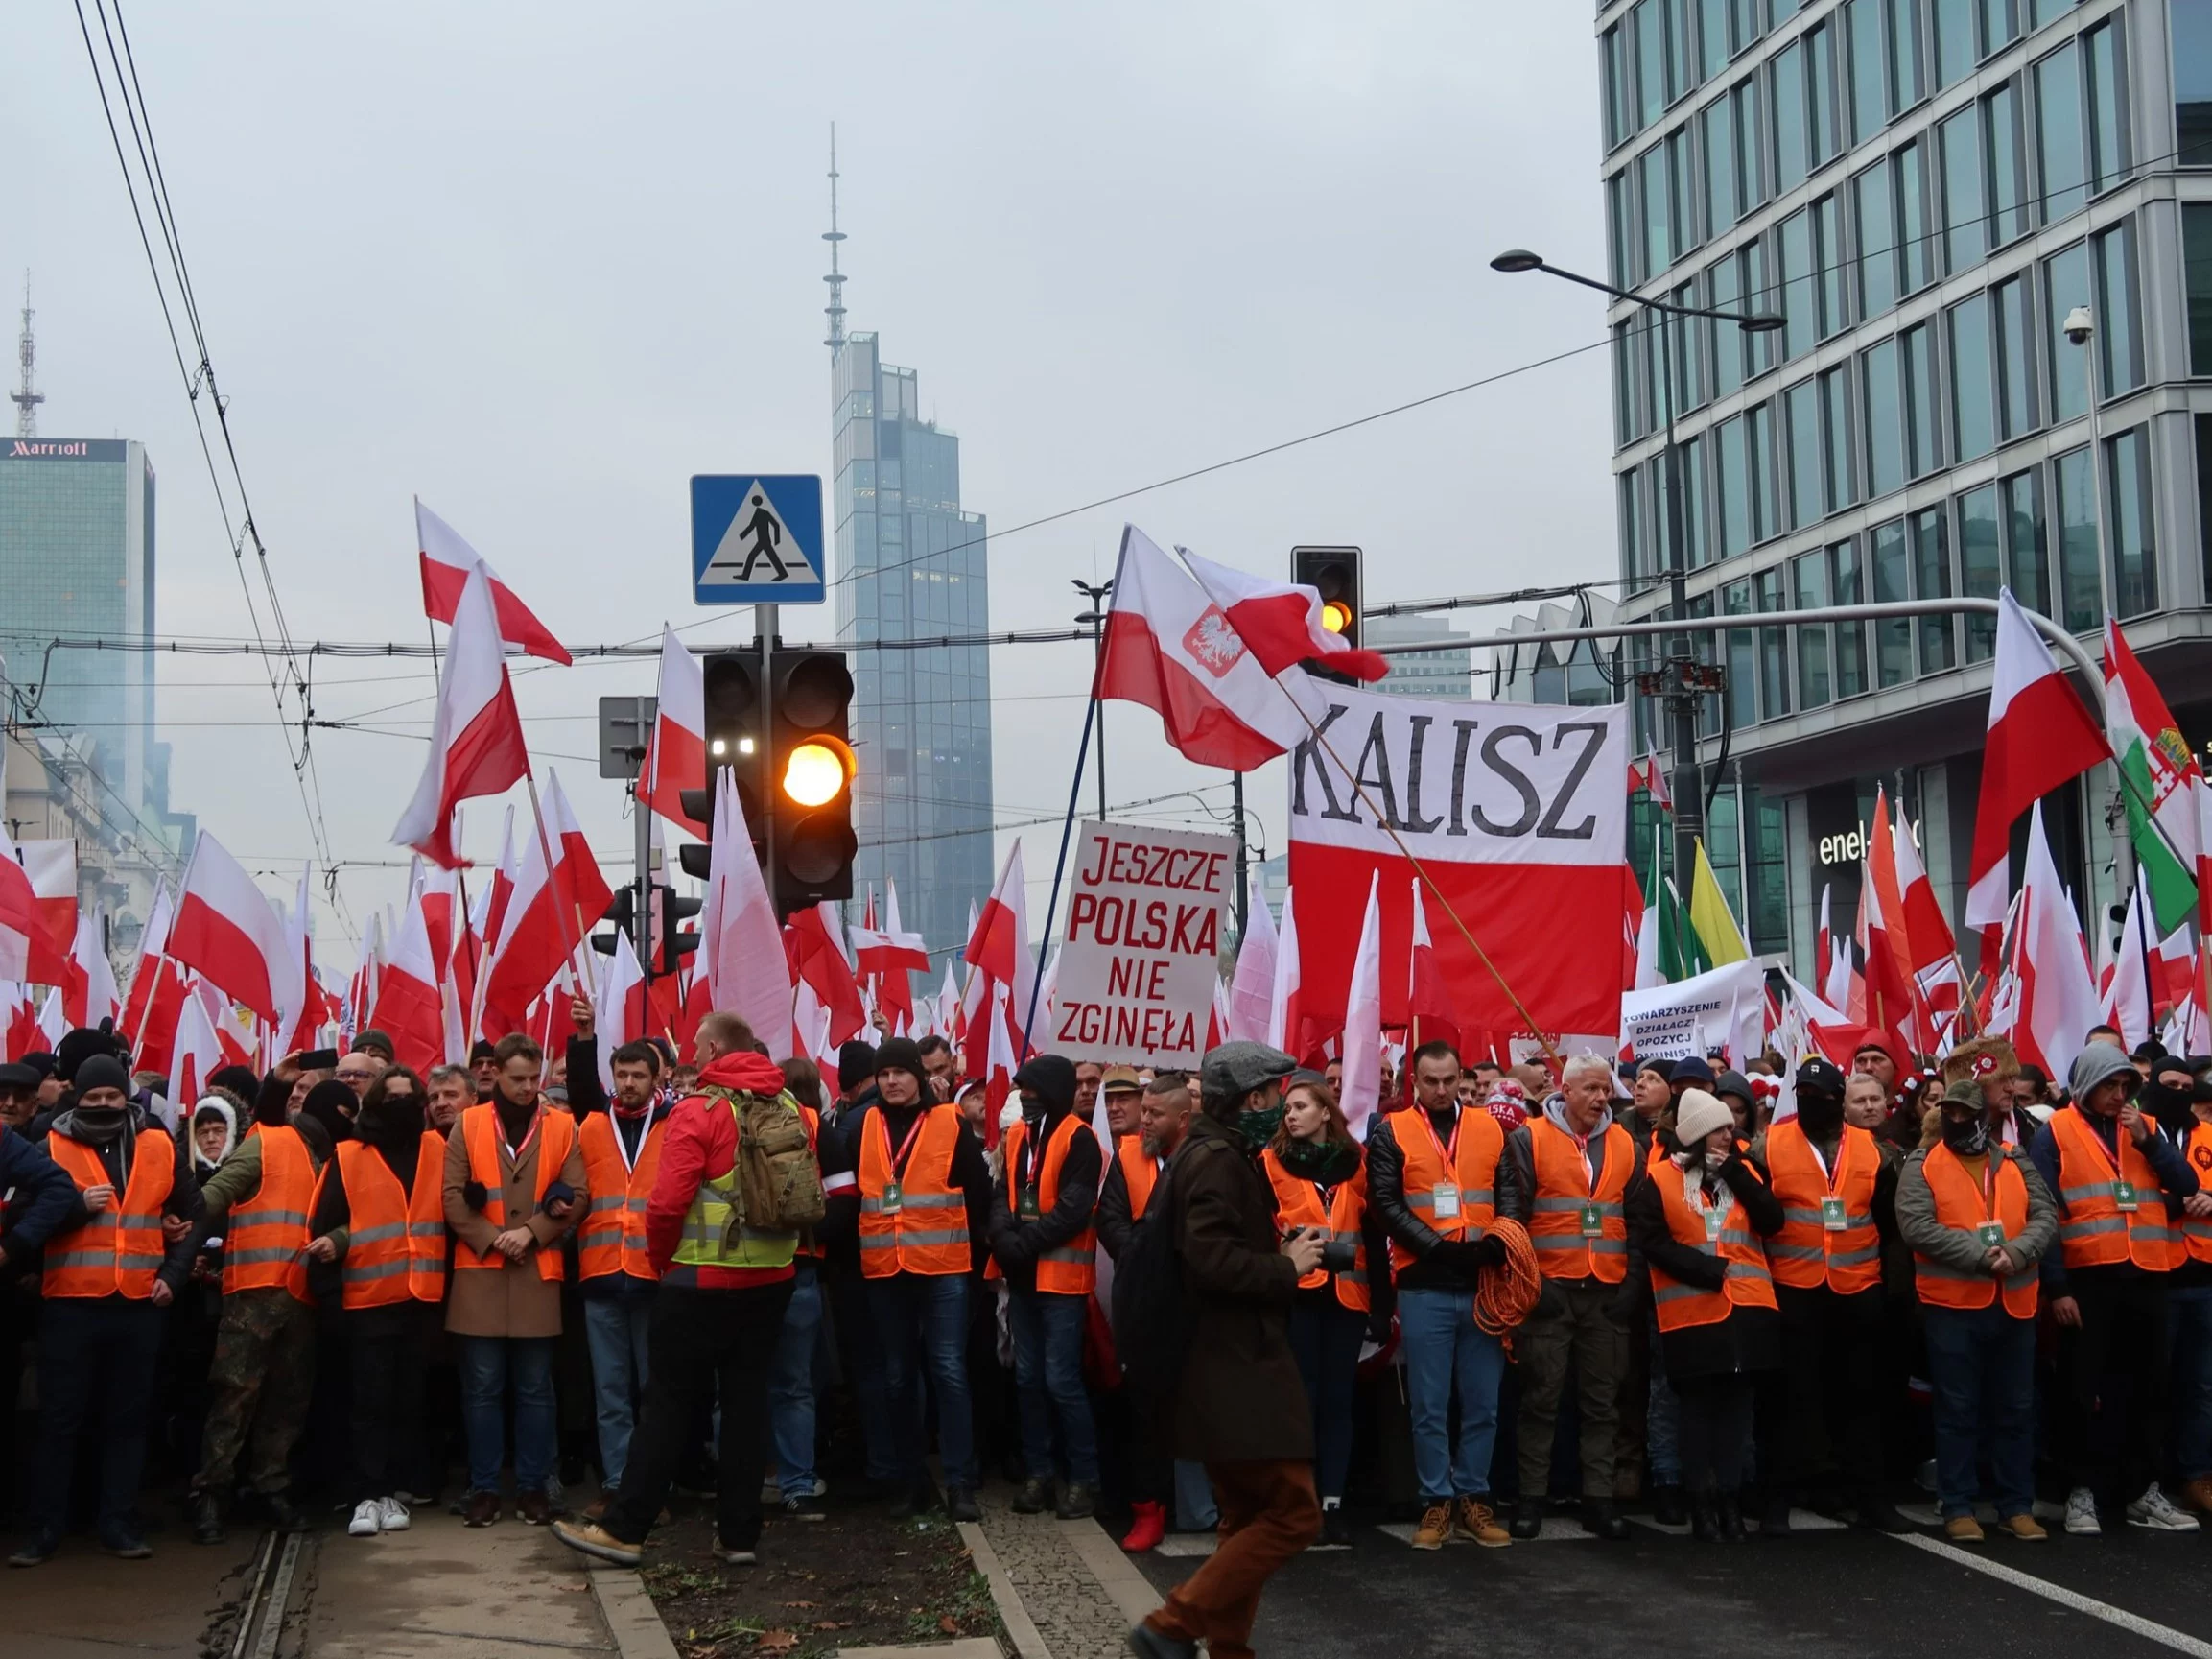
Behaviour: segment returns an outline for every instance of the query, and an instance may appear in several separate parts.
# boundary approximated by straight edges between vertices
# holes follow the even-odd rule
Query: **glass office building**
[[[958,950],[965,942],[969,907],[987,896],[993,878],[990,677],[987,647],[970,646],[854,652],[854,740],[861,772],[856,786],[857,889],[897,881],[905,927],[922,934],[932,954]],[[835,570],[838,637],[845,644],[981,633],[988,626],[986,519],[960,508],[958,438],[920,415],[916,371],[882,364],[876,335],[862,332],[834,345]]]
[[[1952,915],[1963,904],[1993,638],[1989,619],[1935,618],[1851,626],[1759,627],[1759,614],[1805,605],[2014,592],[2022,603],[2090,637],[2115,613],[2195,743],[2212,726],[2212,654],[2205,610],[2212,533],[2212,0],[1617,0],[1597,14],[1605,135],[1604,194],[1612,279],[1650,298],[1785,317],[1775,334],[1680,320],[1661,330],[1627,302],[1612,311],[1622,615],[1650,619],[1666,606],[1668,414],[1681,448],[1683,551],[1693,615],[1745,618],[1745,627],[1700,638],[1728,673],[1702,727],[1707,768],[1729,743],[1711,849],[1732,892],[1760,951],[1788,951],[1807,969],[1823,884],[1847,918],[1859,880],[1849,842],[1881,783],[1904,802]],[[2093,777],[2046,807],[2055,853],[2086,904],[2111,900],[2110,837]],[[1665,747],[1662,711],[1636,697],[1638,749]],[[2094,335],[2077,344],[2062,326],[2077,306],[2092,313]]]

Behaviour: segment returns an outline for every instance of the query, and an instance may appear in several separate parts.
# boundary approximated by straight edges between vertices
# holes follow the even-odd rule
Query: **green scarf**
[[[1235,1123],[1235,1131],[1243,1143],[1248,1152],[1256,1156],[1272,1141],[1280,1127],[1284,1109],[1282,1104],[1259,1110],[1248,1110],[1240,1113]]]
[[[1277,1155],[1283,1167],[1294,1175],[1329,1186],[1338,1185],[1355,1173],[1360,1166],[1360,1149],[1353,1142],[1325,1140],[1304,1141],[1291,1140]]]

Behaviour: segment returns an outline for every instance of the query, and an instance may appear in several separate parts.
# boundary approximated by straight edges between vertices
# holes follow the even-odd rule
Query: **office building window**
[[[1674,225],[1665,144],[1655,144],[1637,161],[1644,239],[1642,271],[1653,276],[1668,268],[1675,258]]]
[[[1812,164],[1816,168],[1834,158],[1844,149],[1844,130],[1839,108],[1840,87],[1839,66],[1836,59],[1834,28],[1824,22],[1807,31],[1805,40],[1808,91],[1809,138]]]
[[[1746,420],[1738,415],[1719,425],[1715,437],[1715,462],[1718,532],[1720,557],[1728,558],[1745,552],[1752,543],[1752,514],[1750,475],[1746,446]]]
[[[2212,165],[2212,0],[2169,0],[2178,161],[2181,166]]]
[[[2036,107],[2038,212],[2045,221],[2059,219],[2081,207],[2086,199],[2086,166],[2079,51],[2072,42],[2037,61],[2031,73]]]
[[[1731,38],[1736,51],[1740,52],[1757,41],[1765,33],[1762,0],[1730,0],[1732,23]]]
[[[1987,453],[1994,444],[1990,348],[1987,296],[1978,295],[1950,308],[1945,317],[1950,388],[1953,402],[1952,453],[1955,462],[1965,462]]]
[[[1769,83],[1773,119],[1773,150],[1776,194],[1785,193],[1807,178],[1809,166],[1805,99],[1805,71],[1802,42],[1794,42],[1772,59]]]
[[[1909,295],[1926,286],[1935,279],[1937,261],[1927,166],[1928,144],[1924,136],[1901,148],[1893,158],[1898,233],[1897,246],[1902,293]]]
[[[1902,487],[1905,480],[1905,428],[1898,342],[1893,337],[1862,352],[1862,419],[1865,436],[1867,492],[1870,499],[1878,499]]]
[[[1783,533],[1784,505],[1777,476],[1777,442],[1774,403],[1770,401],[1753,407],[1748,414],[1747,449],[1752,484],[1753,517],[1754,539],[1762,541]]]
[[[1808,710],[1825,705],[1833,697],[1829,629],[1826,624],[1807,624],[1798,627],[1798,706]],[[1803,609],[1827,606],[1831,602],[1828,576],[1828,550],[1821,548],[1791,560],[1797,608]]]
[[[1635,248],[1630,190],[1633,175],[1623,170],[1606,180],[1609,260],[1613,286],[1634,287],[1642,278],[1635,262]]]
[[[1735,391],[1743,383],[1745,368],[1746,337],[1734,324],[1715,323],[1711,327],[1713,396],[1722,398]],[[1736,311],[1740,300],[1738,260],[1728,255],[1712,264],[1706,275],[1710,308],[1722,311]]]
[[[2025,5],[2027,0],[1982,0],[1982,49],[1986,55],[1993,53],[2018,36],[2019,22],[2015,10],[2015,5]]]
[[[1912,599],[1910,560],[1904,520],[1894,520],[1875,527],[1871,533],[1870,558],[1872,599],[1875,604],[1901,603]],[[1881,687],[1896,686],[1913,676],[1911,618],[1894,618],[1873,624],[1876,682]]]
[[[2044,353],[2048,369],[2047,390],[2054,422],[2078,418],[2088,410],[2087,353],[2068,341],[2063,332],[2063,321],[2075,307],[2093,304],[2087,246],[2079,243],[2043,261],[2043,294],[2046,323]]]
[[[1778,233],[1781,288],[1780,304],[1787,322],[1782,334],[1785,360],[1795,359],[1810,350],[1818,339],[1819,304],[1814,282],[1812,224],[1809,210],[1801,210],[1782,221]]]
[[[1760,696],[1762,719],[1771,720],[1787,715],[1792,710],[1786,630],[1776,626],[1760,629]],[[1757,605],[1760,612],[1774,612],[1789,608],[1785,599],[1784,571],[1778,566],[1757,574]]]
[[[1996,598],[2004,582],[2003,553],[1996,486],[1992,485],[1967,491],[1958,499],[1962,590],[1965,597]],[[1966,660],[1980,661],[1992,654],[1994,636],[1994,618],[1985,613],[1966,617]]]
[[[1608,149],[1615,148],[1634,132],[1634,120],[1623,51],[1622,29],[1617,26],[1600,36],[1605,130]]]
[[[1978,58],[1975,37],[1975,11],[1978,0],[1927,0],[1934,15],[1935,86],[1939,90],[1953,84],[1973,69]]]
[[[2120,618],[2142,615],[2156,608],[2155,527],[2149,464],[2147,427],[2138,427],[2106,439],[2107,497],[2110,527],[2111,592],[2113,607]]]
[[[1726,666],[1726,689],[1731,724],[1739,728],[1751,725],[1759,719],[1757,704],[1758,672],[1754,630],[1735,628],[1725,635]],[[1747,580],[1729,583],[1721,591],[1723,616],[1750,615],[1753,608],[1753,583]]]
[[[1708,236],[1722,232],[1736,222],[1738,215],[1737,172],[1730,101],[1722,97],[1705,107],[1699,118],[1704,173],[1706,224]]]
[[[2116,19],[2085,32],[2081,37],[2088,60],[2087,88],[2089,100],[2090,177],[2092,192],[2107,188],[2124,177],[2131,161],[2127,99],[2127,72],[2119,36],[2120,24]]]
[[[1701,408],[1709,399],[1706,337],[1711,326],[1708,320],[1678,317],[1669,319],[1666,324],[1681,410],[1687,412]],[[1671,303],[1687,309],[1699,306],[1698,284],[1694,281],[1681,285],[1668,296]]]
[[[2030,0],[2031,28],[2038,29],[2074,8],[2082,0]]]
[[[1666,46],[1668,100],[1670,104],[1697,86],[1699,81],[1697,58],[1691,40],[1691,0],[1662,0]]]
[[[1788,295],[1773,280],[1765,237],[1755,237],[1740,249],[1738,281],[1741,308],[1754,313],[1787,308]],[[1742,334],[1748,377],[1753,378],[1774,367],[1779,360],[1781,332]]]
[[[1941,415],[1932,324],[1919,324],[1900,336],[1904,386],[1905,445],[1908,478],[1922,478],[1941,464]]]
[[[2031,277],[2025,273],[2002,283],[1993,290],[1998,371],[1997,403],[2001,439],[2009,441],[2034,431],[2037,425],[2035,322]]]
[[[2212,203],[2187,203],[2182,206],[2186,304],[2189,343],[2190,373],[2200,376],[2212,375]]]
[[[1638,493],[1639,475],[1636,469],[1617,475],[1620,535],[1623,552],[1623,573],[1634,591],[1657,568],[1645,535]]]
[[[1988,147],[1990,230],[1994,245],[2002,246],[2030,230],[2036,222],[2027,200],[2025,137],[2021,116],[2019,83],[2016,80],[2000,87],[1983,101]]]
[[[1885,161],[1859,173],[1852,184],[1858,273],[1858,301],[1862,319],[1879,316],[1894,304],[1896,295],[1896,228],[1892,202],[1891,173]]]
[[[1845,328],[1850,320],[1847,296],[1850,270],[1843,231],[1843,207],[1840,196],[1832,193],[1816,201],[1811,206],[1814,233],[1814,256],[1817,273],[1818,329],[1823,341]]]
[[[1639,130],[1659,119],[1666,106],[1666,82],[1663,63],[1664,36],[1659,14],[1658,0],[1643,0],[1631,12],[1628,21],[1635,39]]]
[[[1767,181],[1771,172],[1765,163],[1765,138],[1758,81],[1755,77],[1738,83],[1730,94],[1739,169],[1737,191],[1739,216],[1770,199]]]
[[[1987,252],[1988,243],[1982,152],[1977,111],[1971,107],[1943,121],[1937,132],[1942,178],[1944,271],[1955,273],[1979,261]]]
[[[1724,72],[1730,59],[1732,46],[1730,25],[1730,0],[1698,0],[1701,78],[1709,80]]]
[[[1709,445],[1704,434],[1686,440],[1682,444],[1679,463],[1683,485],[1683,534],[1688,565],[1693,568],[1701,568],[1711,561],[1711,540],[1706,525],[1704,506],[1708,497],[1705,485]]]
[[[1783,397],[1790,452],[1791,507],[1790,528],[1802,528],[1817,522],[1828,510],[1822,485],[1824,460],[1817,385],[1809,379],[1788,389]]]
[[[2144,378],[2136,283],[2133,223],[2125,222],[2091,238],[2097,296],[2095,344],[2099,352],[2099,391],[2106,399],[2141,385]]]
[[[1866,624],[1858,622],[1840,622],[1832,626],[1834,695],[1839,699],[1859,695],[1868,689],[1866,652]],[[1839,606],[1852,606],[1867,602],[1857,542],[1846,541],[1829,547],[1832,602]]]
[[[1713,232],[1713,226],[1705,223],[1699,209],[1701,195],[1692,133],[1686,124],[1665,140],[1673,201],[1676,210],[1677,257],[1703,244]]]
[[[2208,588],[2212,588],[2212,415],[2200,414],[2194,416],[2194,425],[2200,535],[2200,568]]]
[[[1893,115],[1919,102],[1928,91],[1921,18],[1924,0],[1890,0],[1891,56],[1894,99],[1890,108]]]
[[[1854,144],[1864,142],[1883,128],[1891,111],[1888,65],[1888,27],[1884,14],[1887,0],[1849,0],[1843,13],[1849,46],[1851,132]]]
[[[2040,475],[2032,469],[2003,479],[1999,486],[2005,533],[2007,580],[2015,596],[2025,607],[2048,615],[2051,610]]]
[[[2100,579],[2095,490],[2089,449],[2084,445],[2056,457],[2053,466],[2057,503],[2059,603],[2064,606],[2063,624],[2069,630],[2083,632],[2100,627],[2104,603]]]
[[[1855,504],[1858,499],[1853,456],[1849,368],[1847,364],[1824,372],[1819,381],[1826,443],[1825,486],[1828,510],[1836,511]]]
[[[1924,599],[1948,599],[1953,592],[1948,543],[1948,521],[1946,510],[1940,506],[1914,513],[1908,522],[1916,597]],[[1943,672],[1958,665],[1957,616],[1929,616],[1917,620],[1920,674]]]

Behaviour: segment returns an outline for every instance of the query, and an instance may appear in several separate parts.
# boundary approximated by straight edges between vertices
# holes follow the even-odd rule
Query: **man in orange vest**
[[[71,1213],[48,1239],[43,1252],[37,1372],[40,1422],[27,1537],[8,1564],[35,1567],[56,1553],[67,1518],[70,1480],[79,1439],[99,1401],[101,1463],[98,1536],[106,1552],[129,1560],[151,1556],[135,1511],[166,1313],[189,1272],[194,1249],[189,1224],[164,1245],[164,1217],[196,1222],[201,1209],[187,1147],[128,1100],[129,1078],[121,1059],[104,1053],[82,1060],[45,1142],[47,1154],[69,1175],[78,1196]]]
[[[2043,1256],[2041,1292],[2060,1332],[2059,1372],[2066,1397],[2059,1417],[2058,1451],[2071,1480],[2064,1528],[2070,1535],[2099,1535],[2101,1508],[2139,1490],[2125,1505],[2128,1524],[2159,1530],[2197,1530],[2200,1523],[2166,1499],[2156,1479],[2164,1449],[2161,1430],[2169,1381],[2168,1282],[2173,1247],[2187,1199],[2200,1189],[2194,1168],[2135,1100],[2142,1078],[2124,1049],[2093,1040],[2074,1057],[2068,1078],[2072,1104],[2054,1112],[2031,1148],[2031,1159],[2058,1198],[2060,1248]]]
[[[1787,1419],[1771,1476],[1762,1536],[1787,1535],[1793,1491],[1813,1480],[1823,1445],[1836,1482],[1851,1489],[1860,1525],[1896,1533],[1911,1529],[1881,1490],[1885,1463],[1880,1424],[1886,1303],[1881,1271],[1881,1246],[1894,1235],[1895,1147],[1843,1119],[1844,1074],[1818,1055],[1804,1062],[1795,1075],[1797,1116],[1771,1126],[1753,1150],[1784,1210],[1784,1228],[1766,1243],[1781,1320]]]
[[[1093,1220],[1103,1161],[1092,1127],[1077,1111],[1078,1069],[1062,1055],[1047,1054],[1028,1058],[1014,1076],[1022,1115],[1001,1143],[1002,1166],[993,1196],[989,1234],[994,1276],[1002,1274],[1009,1284],[1009,1311],[1027,1478],[1013,1506],[1017,1513],[1036,1514],[1053,1503],[1055,1429],[1066,1467],[1056,1512],[1060,1519],[1085,1519],[1094,1512],[1099,1476],[1095,1433],[1083,1376],[1083,1350],[1095,1274]]]
[[[245,1482],[279,1529],[295,1529],[302,1519],[289,1495],[291,1455],[304,1429],[317,1370],[314,1311],[299,1295],[305,1285],[293,1271],[308,1240],[308,1205],[327,1155],[290,1124],[258,1121],[202,1189],[198,1243],[219,1234],[224,1244],[223,1295],[200,1467],[191,1483],[190,1523],[195,1543],[217,1544],[225,1538],[223,1511],[242,1453],[247,1453]]]
[[[1543,1295],[1515,1339],[1524,1387],[1518,1433],[1520,1494],[1510,1531],[1513,1538],[1532,1539],[1541,1533],[1558,1408],[1570,1368],[1578,1379],[1583,1529],[1616,1542],[1629,1536],[1627,1524],[1614,1507],[1620,1396],[1632,1369],[1631,1333],[1642,1272],[1626,1226],[1626,1196],[1646,1177],[1629,1131],[1612,1120],[1612,1067],[1600,1057],[1584,1055],[1565,1061],[1561,1090],[1544,1101],[1542,1111],[1506,1138],[1514,1173],[1500,1192],[1526,1196],[1525,1219],[1543,1280]]]
[[[2155,1059],[2141,1100],[2182,1152],[2200,1184],[2200,1192],[2184,1200],[2168,1295],[2174,1354],[2173,1460],[2182,1487],[2177,1500],[2184,1508],[2200,1513],[2212,1511],[2212,1192],[2201,1191],[2201,1184],[2212,1179],[2212,1083],[2199,1078],[2181,1058],[2168,1056]]]
[[[1146,1149],[1142,1127],[1146,1086],[1134,1066],[1107,1066],[1100,1085],[1112,1145],[1105,1152],[1094,1223],[1100,1246],[1110,1261],[1118,1260],[1132,1242],[1160,1166]],[[1166,1530],[1168,1485],[1165,1465],[1153,1453],[1135,1411],[1123,1411],[1110,1420],[1120,1447],[1124,1477],[1133,1518],[1121,1547],[1132,1554],[1149,1552],[1161,1542]],[[1096,1297],[1102,1303],[1108,1299],[1101,1291]]]
[[[1934,1404],[1938,1494],[1947,1537],[1954,1543],[1981,1543],[1985,1534],[1974,1514],[1979,1458],[1987,1451],[2000,1526],[2012,1537],[2036,1542],[2047,1534],[2032,1515],[2035,1427],[2034,1375],[2038,1263],[2057,1237],[2058,1216],[2052,1196],[2022,1148],[2006,1149],[1992,1134],[1992,1111],[1978,1081],[1969,1077],[1952,1082],[1936,1108],[1939,1137],[1906,1158],[1894,1196],[1898,1228],[1913,1251]]]

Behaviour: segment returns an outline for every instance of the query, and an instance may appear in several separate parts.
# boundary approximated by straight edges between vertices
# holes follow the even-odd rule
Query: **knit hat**
[[[2131,1081],[2136,1075],[2133,1063],[2125,1052],[2109,1044],[2093,1042],[2085,1045],[2075,1057],[2069,1070],[2068,1090],[2075,1104],[2081,1106],[2096,1087],[2117,1076],[2126,1075]]]
[[[917,1045],[912,1039],[901,1037],[887,1038],[874,1053],[874,1075],[878,1076],[890,1071],[905,1071],[911,1074],[928,1099],[929,1081]],[[842,1058],[840,1064],[840,1078],[843,1072]]]
[[[879,1069],[877,1050],[867,1042],[856,1038],[841,1045],[838,1054],[837,1079],[840,1092],[849,1093],[860,1087],[873,1078]]]
[[[130,1091],[130,1078],[121,1060],[108,1053],[98,1053],[81,1060],[76,1069],[73,1085],[80,1097],[95,1089],[114,1088],[128,1096]]]
[[[65,1080],[73,1080],[79,1068],[86,1059],[96,1056],[114,1056],[121,1046],[110,1031],[89,1028],[77,1028],[67,1032],[60,1041],[56,1052],[57,1073]]]
[[[1077,1078],[1073,1064],[1064,1056],[1053,1054],[1034,1055],[1015,1073],[1012,1080],[1017,1089],[1037,1096],[1050,1108],[1066,1110],[1072,1108],[1077,1086]]]
[[[1671,1084],[1677,1086],[1687,1084],[1708,1091],[1713,1087],[1716,1079],[1710,1064],[1703,1055],[1692,1055],[1674,1061],[1667,1078]]]
[[[351,1052],[365,1052],[375,1055],[389,1064],[395,1061],[396,1050],[392,1038],[380,1029],[366,1028],[358,1032],[351,1046]]]
[[[219,1068],[210,1074],[207,1080],[211,1087],[230,1090],[244,1101],[250,1102],[257,1097],[260,1087],[260,1078],[247,1066],[233,1064]]]
[[[1633,1081],[1635,1075],[1648,1071],[1656,1075],[1663,1081],[1671,1082],[1675,1074],[1675,1062],[1667,1059],[1654,1057],[1640,1060],[1630,1069],[1628,1080]]]
[[[2004,1037],[1981,1037],[1958,1045],[1943,1058],[1941,1071],[1945,1085],[1964,1079],[1978,1082],[2004,1082],[2020,1077],[2020,1063],[2012,1045]],[[2123,1065],[2130,1064],[2127,1055],[2119,1050],[2106,1045],[2094,1045],[2105,1048]]]
[[[1714,1095],[1701,1088],[1694,1087],[1684,1091],[1676,1103],[1675,1138],[1684,1150],[1696,1146],[1716,1130],[1734,1127],[1735,1120],[1731,1109]]]

